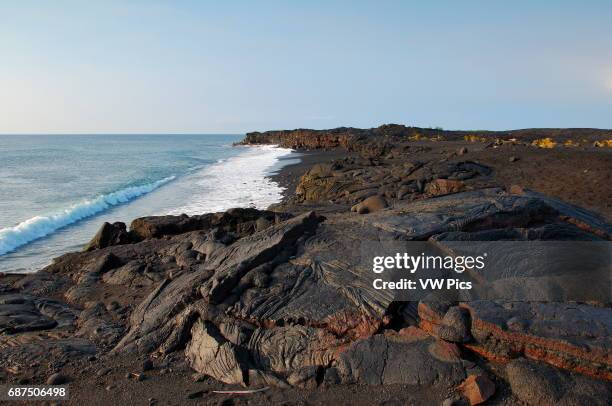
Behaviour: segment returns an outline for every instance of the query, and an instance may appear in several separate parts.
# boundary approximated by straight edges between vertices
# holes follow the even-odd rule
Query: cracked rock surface
[[[274,210],[239,209],[196,216],[147,217],[135,220],[129,228],[120,223],[105,224],[84,251],[66,254],[35,275],[7,276],[0,286],[0,356],[4,380],[16,381],[28,374],[34,380],[58,371],[73,361],[137,356],[169,369],[184,369],[224,384],[252,388],[266,387],[307,390],[347,385],[400,386],[470,399],[520,401],[530,404],[610,404],[612,373],[612,311],[608,302],[530,301],[518,302],[467,297],[441,300],[431,297],[400,301],[392,292],[372,288],[373,271],[363,264],[362,241],[418,242],[453,253],[457,242],[490,241],[538,242],[557,241],[609,243],[612,226],[596,213],[524,188],[510,188],[492,184],[495,169],[461,156],[457,162],[418,159],[406,152],[423,147],[382,147],[365,154],[355,154],[310,168],[301,179],[296,194]],[[477,277],[466,276],[502,292],[517,284],[514,279],[484,274]],[[319,139],[324,147],[343,148],[354,135]],[[369,143],[367,138],[346,149],[356,153]],[[547,276],[534,272],[530,280],[537,281]],[[367,210],[350,208],[363,203]]]

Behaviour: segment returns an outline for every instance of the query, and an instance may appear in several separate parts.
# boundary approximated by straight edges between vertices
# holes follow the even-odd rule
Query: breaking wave
[[[172,176],[154,182],[138,186],[127,187],[74,205],[59,213],[47,216],[36,216],[22,222],[15,226],[0,229],[0,256],[8,253],[30,242],[49,235],[62,228],[102,212],[110,208],[130,201],[148,193],[173,180],[176,176]]]
[[[260,209],[264,209],[282,199],[284,188],[268,177],[272,169],[279,164],[281,159],[287,157],[292,153],[292,149],[280,148],[275,145],[244,146],[245,151],[237,156],[219,160],[215,163],[195,173],[193,178],[189,178],[190,200],[170,210],[166,214],[186,214],[190,215],[222,211],[236,207],[252,207]]]

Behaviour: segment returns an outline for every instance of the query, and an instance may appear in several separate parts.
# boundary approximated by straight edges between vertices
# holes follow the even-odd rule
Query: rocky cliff
[[[553,138],[561,144],[569,140],[577,142],[581,141],[591,143],[598,141],[612,139],[612,131],[596,129],[526,129],[506,131],[455,131],[431,128],[410,127],[396,124],[386,124],[376,128],[362,129],[346,127],[324,130],[302,129],[246,133],[245,139],[240,143],[245,145],[262,144],[276,144],[283,147],[298,149],[325,149],[342,148],[348,151],[365,152],[367,147],[374,147],[379,148],[384,145],[391,147],[403,142],[424,140],[443,141],[476,140],[483,142],[491,142],[514,139],[528,143],[538,139]]]

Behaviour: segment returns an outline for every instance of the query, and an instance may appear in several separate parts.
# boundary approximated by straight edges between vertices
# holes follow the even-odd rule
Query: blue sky
[[[0,133],[180,133],[238,133],[248,131],[298,127],[325,128],[340,126],[370,127],[390,122],[455,129],[500,129],[538,127],[612,127],[612,1],[278,1],[54,1],[0,0]]]

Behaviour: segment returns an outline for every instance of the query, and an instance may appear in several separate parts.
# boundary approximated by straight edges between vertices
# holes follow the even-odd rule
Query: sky
[[[55,1],[0,0],[0,133],[242,133],[247,131],[297,128],[372,127],[387,123],[454,129],[503,129],[544,127],[581,127],[612,128],[612,1],[356,1],[159,1],[153,0]]]

